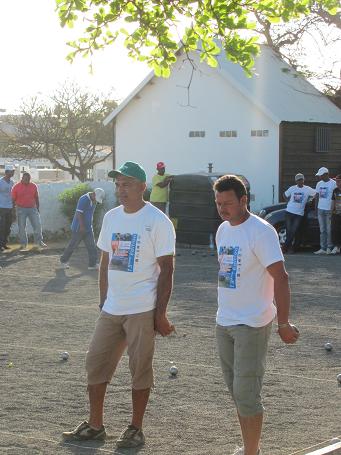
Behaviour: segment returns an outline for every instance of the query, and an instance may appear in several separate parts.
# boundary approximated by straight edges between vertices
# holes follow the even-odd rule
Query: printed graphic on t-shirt
[[[304,194],[300,192],[295,192],[293,195],[293,202],[301,204],[303,201]]]
[[[240,276],[241,254],[241,248],[238,246],[221,246],[219,250],[219,255],[218,259],[220,264],[220,268],[218,276],[218,286],[221,287],[233,289],[237,288],[237,286]]]
[[[320,187],[319,192],[319,197],[322,198],[328,198],[328,187]]]
[[[128,272],[133,272],[135,263],[138,262],[139,251],[140,247],[140,242],[137,234],[125,233],[113,233],[111,242],[112,252],[112,257],[109,266],[109,270],[116,270]]]

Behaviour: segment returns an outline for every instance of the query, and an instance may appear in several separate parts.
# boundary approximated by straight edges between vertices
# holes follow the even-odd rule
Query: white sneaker
[[[96,266],[88,266],[88,270],[98,270],[99,268],[99,264],[94,265]]]
[[[39,244],[39,247],[43,248],[47,248],[47,244],[45,244],[42,240]]]
[[[331,254],[336,254],[340,253],[340,247],[335,246],[331,252]]]
[[[332,249],[331,248],[327,248],[326,252],[327,254],[328,255],[332,254]]]
[[[68,263],[66,263],[60,262],[60,268],[63,269],[69,269],[70,267]]]
[[[319,255],[327,254],[327,251],[322,249],[317,250],[319,251],[314,252],[314,254]]]
[[[244,455],[244,449],[243,447],[241,448],[237,448],[235,452],[234,451],[233,455]],[[257,455],[261,455],[261,450],[259,449],[257,453]]]

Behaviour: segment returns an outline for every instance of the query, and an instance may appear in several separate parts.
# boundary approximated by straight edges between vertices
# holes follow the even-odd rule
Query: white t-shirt
[[[336,187],[337,186],[335,181],[331,179],[329,181],[325,182],[322,180],[317,183],[316,188],[316,192],[319,194],[318,209],[325,210],[331,210],[332,198],[333,191]]]
[[[108,284],[107,298],[104,303],[103,310],[109,314],[120,315],[132,314],[149,311],[155,308],[157,284],[160,271],[157,261],[158,257],[175,254],[175,233],[173,225],[166,215],[148,202],[145,206],[135,213],[129,214],[124,212],[123,205],[110,210],[104,217],[102,226],[97,245],[102,250],[109,253]]]
[[[243,324],[255,327],[265,326],[276,316],[276,308],[274,304],[274,282],[266,267],[274,263],[284,260],[280,247],[277,233],[273,227],[263,219],[251,214],[249,218],[240,225],[232,226],[226,221],[219,226],[216,236],[216,243],[220,268],[218,276],[218,299],[217,324],[224,326]]]
[[[309,197],[315,196],[316,192],[314,189],[308,186],[299,187],[298,185],[294,185],[287,189],[284,193],[286,197],[290,198],[287,205],[286,211],[295,214],[302,216],[304,215],[304,209]]]

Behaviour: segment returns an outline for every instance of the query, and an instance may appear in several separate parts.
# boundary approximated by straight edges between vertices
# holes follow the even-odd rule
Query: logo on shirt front
[[[303,197],[304,197],[303,193],[299,192],[295,192],[293,195],[293,202],[301,204],[303,201]]]
[[[113,233],[111,241],[112,255],[109,266],[109,270],[115,270],[129,272],[134,272],[134,264],[138,262],[139,258],[140,246],[140,241],[137,234],[125,233]]]
[[[241,248],[238,246],[222,246],[219,248],[218,259],[220,265],[220,269],[218,275],[218,286],[220,287],[233,289],[237,288],[237,283],[240,276],[241,258]]]
[[[322,198],[328,198],[328,187],[320,187],[319,192],[319,197]]]

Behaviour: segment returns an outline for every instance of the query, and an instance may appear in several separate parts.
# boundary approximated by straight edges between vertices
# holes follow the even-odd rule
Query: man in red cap
[[[160,210],[165,213],[168,200],[168,191],[169,185],[172,180],[174,176],[169,174],[165,174],[165,166],[164,162],[158,162],[156,166],[157,172],[152,179],[152,189],[150,197],[150,202],[156,207]]]

